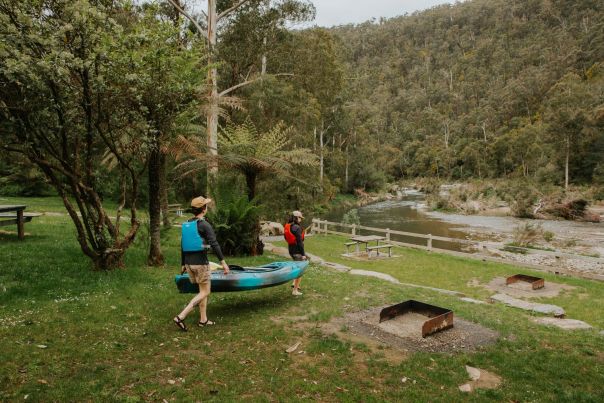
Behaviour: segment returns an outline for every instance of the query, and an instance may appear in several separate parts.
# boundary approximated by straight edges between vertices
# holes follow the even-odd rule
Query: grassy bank
[[[201,329],[194,327],[195,317],[189,319],[190,332],[180,333],[170,320],[192,296],[178,294],[172,281],[179,264],[177,230],[165,233],[164,246],[169,266],[161,269],[145,267],[145,243],[139,242],[126,256],[127,269],[106,273],[92,272],[77,245],[71,223],[66,216],[42,216],[25,226],[30,235],[20,243],[13,234],[0,234],[0,362],[0,400],[48,401],[103,400],[131,401],[268,400],[292,401],[305,398],[326,401],[455,401],[467,398],[456,389],[468,379],[464,366],[471,365],[493,371],[504,379],[500,389],[472,393],[469,400],[544,401],[602,401],[604,377],[604,338],[595,331],[566,332],[533,324],[528,314],[498,305],[474,305],[431,291],[398,286],[375,279],[353,276],[312,265],[303,279],[304,296],[293,298],[287,285],[252,292],[213,294],[208,314],[218,325]],[[389,348],[377,349],[323,334],[317,327],[335,316],[373,306],[400,301],[411,297],[454,309],[457,316],[499,331],[500,341],[475,353],[414,353],[392,361]],[[475,277],[482,282],[510,272],[510,266],[477,262],[406,249],[395,250],[402,257],[386,262],[359,263],[342,260],[343,239],[336,237],[308,237],[307,249],[329,260],[361,268],[386,272],[404,281],[462,291],[478,299],[488,296],[484,290],[466,284]],[[604,296],[604,284],[580,280],[544,276],[548,279],[576,286],[575,290],[551,300],[565,308],[570,317],[587,321],[596,327],[604,327],[601,308]],[[258,258],[229,259],[233,263],[252,265],[282,259],[271,255]],[[286,347],[302,342],[296,353],[287,354]],[[416,382],[400,382],[404,376]]]

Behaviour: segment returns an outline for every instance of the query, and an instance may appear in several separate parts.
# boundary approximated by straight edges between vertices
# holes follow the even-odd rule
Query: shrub
[[[544,231],[543,234],[543,239],[547,242],[551,242],[554,238],[554,233],[550,231]]]
[[[524,181],[517,182],[513,182],[505,191],[506,195],[505,197],[510,205],[512,215],[521,218],[534,218],[533,206],[538,197],[538,193],[531,183]]]
[[[359,225],[360,225],[360,218],[358,214],[358,210],[357,209],[353,209],[344,214],[344,215],[342,219],[342,223],[352,225],[352,224]]]
[[[543,233],[541,225],[537,225],[530,223],[525,223],[516,227],[513,232],[514,238],[514,245],[517,246],[525,247],[535,243],[539,236]]]
[[[254,201],[248,201],[246,195],[229,201],[218,203],[217,206],[209,211],[207,217],[214,229],[218,240],[225,255],[259,255],[263,253],[263,244],[260,240],[259,208]]]

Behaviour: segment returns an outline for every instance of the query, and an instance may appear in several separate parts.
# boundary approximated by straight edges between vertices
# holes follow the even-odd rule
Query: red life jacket
[[[284,225],[284,237],[288,245],[296,245],[296,239],[295,235],[291,232],[291,227],[292,223],[288,223]],[[302,241],[304,240],[305,232],[303,228],[301,227],[302,228],[301,237]]]

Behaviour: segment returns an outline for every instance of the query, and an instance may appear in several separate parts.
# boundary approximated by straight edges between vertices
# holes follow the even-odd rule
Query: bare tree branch
[[[189,14],[177,3],[173,0],[168,0],[177,10],[180,13],[184,16],[190,21],[191,21],[198,31],[200,35],[202,35],[207,41],[208,39],[208,35],[205,29],[203,29],[195,19]],[[205,12],[203,13],[206,18],[206,22],[207,20],[207,16]]]
[[[227,89],[218,94],[219,98],[237,89],[242,87],[253,83],[264,78],[264,76],[260,76],[253,79],[242,82]],[[295,74],[291,73],[280,73],[276,74],[272,74],[272,76],[292,76]]]
[[[229,14],[237,9],[249,1],[250,0],[242,0],[240,1],[231,7],[224,11],[219,14],[217,18],[218,21],[222,18],[227,16]]]

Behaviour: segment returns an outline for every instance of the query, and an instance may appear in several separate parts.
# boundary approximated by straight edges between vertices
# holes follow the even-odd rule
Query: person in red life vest
[[[288,244],[289,253],[293,260],[295,261],[308,260],[304,250],[304,230],[301,225],[301,223],[304,217],[300,211],[294,211],[284,227],[284,237]],[[301,277],[294,280],[292,294],[296,296],[302,295],[299,286],[301,281]]]
[[[199,305],[200,315],[200,320],[197,325],[201,327],[216,324],[207,318],[206,308],[211,285],[209,261],[207,255],[208,246],[211,246],[214,252],[220,261],[225,275],[229,274],[229,269],[215,235],[213,228],[205,219],[208,205],[213,200],[199,196],[191,201],[191,209],[194,217],[182,224],[181,255],[181,261],[182,273],[187,272],[191,283],[199,284],[199,292],[179,314],[173,318],[174,323],[183,331],[188,331],[184,321],[187,316],[195,307]]]

